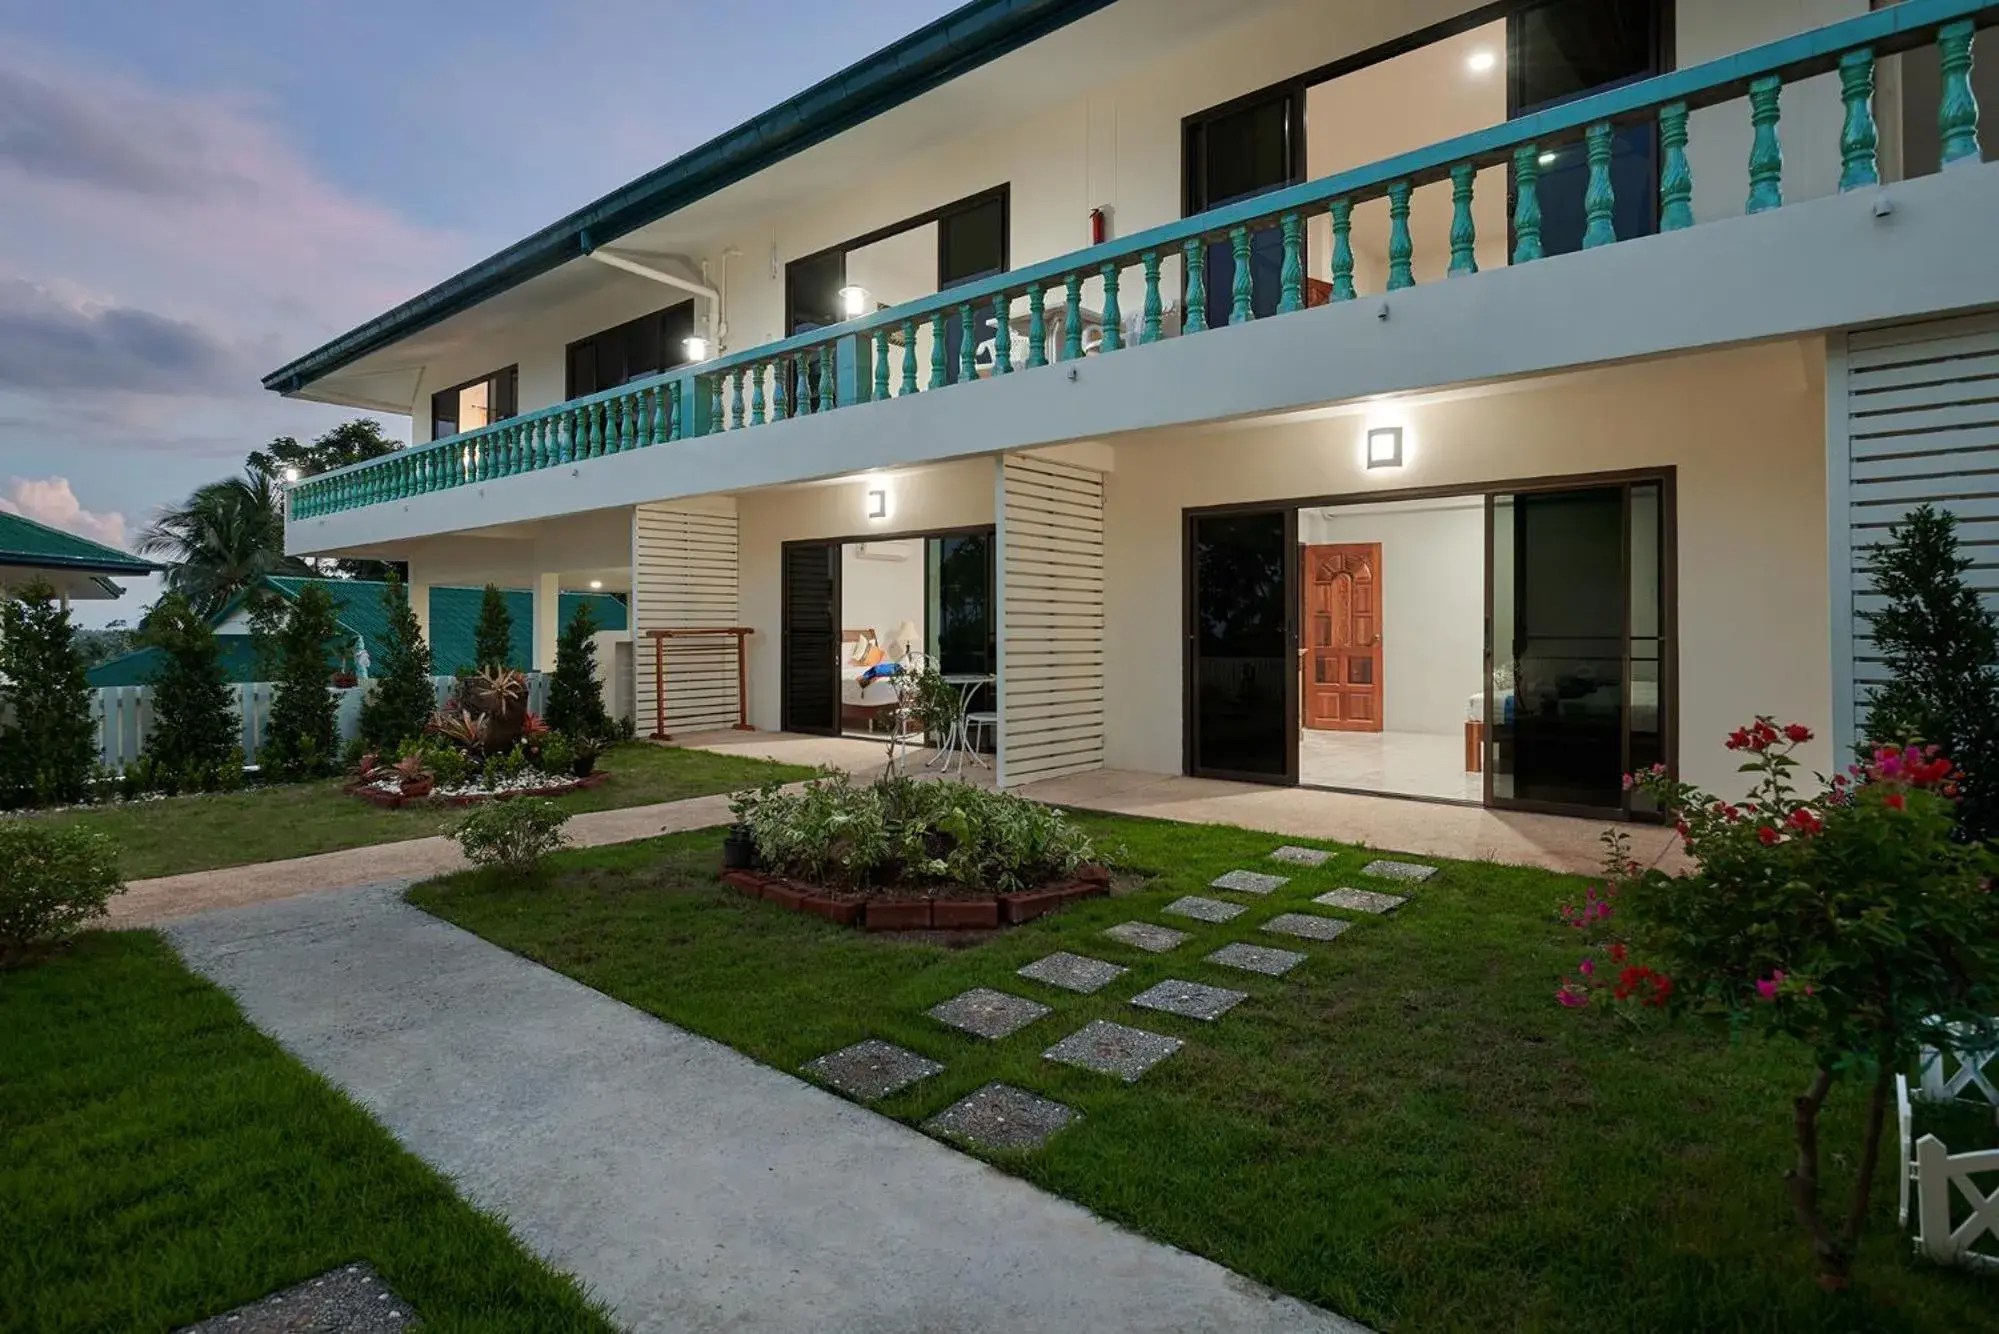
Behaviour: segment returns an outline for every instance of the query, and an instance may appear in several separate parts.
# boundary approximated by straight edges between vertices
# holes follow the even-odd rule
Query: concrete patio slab
[[[1046,1059],[1117,1077],[1128,1083],[1134,1082],[1154,1066],[1182,1048],[1184,1040],[1104,1020],[1095,1020],[1042,1053]]]
[[[1138,921],[1130,921],[1107,928],[1100,934],[1125,944],[1153,953],[1162,953],[1172,950],[1190,938],[1189,934],[1160,925]]]

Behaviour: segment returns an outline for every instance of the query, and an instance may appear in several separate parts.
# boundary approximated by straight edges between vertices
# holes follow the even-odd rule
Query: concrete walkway
[[[236,994],[251,1020],[369,1108],[408,1147],[450,1175],[474,1203],[503,1215],[528,1246],[580,1279],[633,1330],[758,1334],[1024,1331],[1353,1332],[1362,1328],[1263,1289],[1204,1259],[1140,1238],[903,1126],[648,1016],[402,904],[396,885],[297,896],[188,918],[168,930],[189,963]]]

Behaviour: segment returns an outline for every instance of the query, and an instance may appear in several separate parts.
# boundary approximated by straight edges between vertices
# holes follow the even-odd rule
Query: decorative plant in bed
[[[609,775],[594,768],[603,740],[553,731],[525,707],[528,682],[518,670],[490,670],[465,678],[459,693],[432,715],[421,736],[403,742],[393,756],[363,755],[347,790],[374,803],[394,808],[419,799],[459,806],[514,796],[553,796],[606,782]]]
[[[776,784],[735,795],[731,863],[722,877],[739,890],[789,908],[876,930],[976,928],[1029,920],[1072,898],[1108,893],[1109,877],[1086,834],[1054,809],[1012,795],[989,792],[961,783],[893,776],[860,786],[845,775],[830,775],[788,792]]]

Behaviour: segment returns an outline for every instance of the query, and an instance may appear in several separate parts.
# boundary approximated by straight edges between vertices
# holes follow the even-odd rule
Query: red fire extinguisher
[[[1107,241],[1107,208],[1100,206],[1091,209],[1089,214],[1090,240],[1091,245],[1099,245]]]

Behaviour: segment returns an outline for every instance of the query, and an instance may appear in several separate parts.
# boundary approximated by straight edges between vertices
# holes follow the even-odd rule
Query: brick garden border
[[[421,796],[409,797],[397,792],[384,791],[364,783],[351,783],[344,789],[348,794],[385,809],[398,809],[411,804],[432,804],[450,807],[466,807],[491,801],[501,801],[522,797],[554,797],[599,786],[610,780],[610,771],[598,770],[582,778],[543,787],[490,793],[441,796],[428,792]]]
[[[906,899],[844,900],[825,897],[819,887],[754,870],[732,869],[721,871],[721,879],[742,894],[842,925],[859,926],[870,931],[987,929],[1029,921],[1073,900],[1109,894],[1109,871],[1100,865],[1081,867],[1075,878],[1046,885],[1034,890],[974,899]]]

